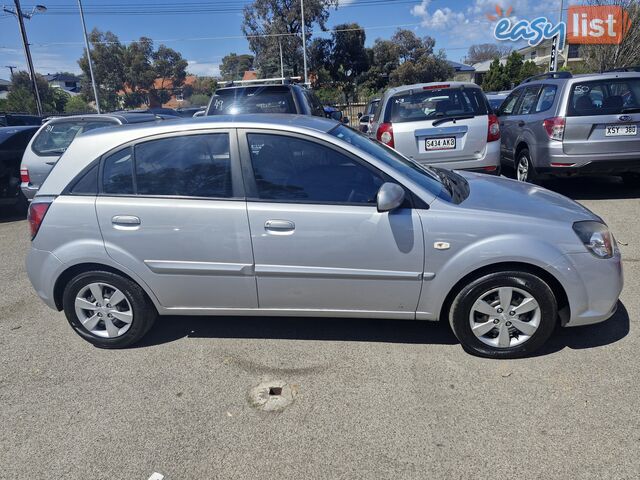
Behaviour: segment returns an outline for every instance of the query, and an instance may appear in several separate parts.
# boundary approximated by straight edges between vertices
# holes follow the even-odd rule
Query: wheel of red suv
[[[517,156],[515,166],[515,178],[519,181],[532,183],[536,180],[536,173],[531,161],[531,157],[528,149],[525,148],[520,151]]]
[[[528,355],[542,346],[554,331],[557,321],[557,301],[549,285],[535,275],[524,272],[508,271],[489,274],[472,281],[459,292],[452,303],[449,315],[450,324],[456,336],[466,351],[478,356],[501,359],[516,358]]]
[[[153,324],[157,316],[155,308],[140,286],[134,282],[120,275],[104,271],[92,271],[77,275],[67,285],[63,294],[63,309],[72,328],[84,339],[100,348],[124,348],[137,342],[146,334]]]

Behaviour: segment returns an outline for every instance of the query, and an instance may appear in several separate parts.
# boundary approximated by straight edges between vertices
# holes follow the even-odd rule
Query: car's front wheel
[[[465,350],[476,355],[493,358],[516,358],[528,355],[543,345],[555,329],[557,317],[557,302],[553,292],[547,283],[537,276],[526,272],[508,271],[488,274],[472,281],[459,291],[452,303],[449,315],[451,327]]]
[[[123,348],[138,342],[152,326],[157,315],[155,308],[140,286],[126,277],[108,271],[92,271],[78,274],[67,285],[63,294],[63,309],[72,328],[83,338],[99,348]]]

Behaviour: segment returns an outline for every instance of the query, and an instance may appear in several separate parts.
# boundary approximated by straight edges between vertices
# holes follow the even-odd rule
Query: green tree
[[[244,54],[238,55],[235,53],[231,53],[223,57],[220,67],[220,73],[223,80],[237,80],[241,79],[245,71],[249,70],[252,68],[254,61],[254,56],[249,54]]]
[[[15,71],[11,78],[12,85],[6,100],[6,110],[16,112],[36,113],[37,109],[31,80],[29,74],[25,71]],[[51,87],[42,75],[36,73],[36,81],[43,111],[45,113],[61,113],[67,98],[67,94],[59,89]]]
[[[516,85],[520,83],[524,80],[532,76],[536,75],[540,73],[540,68],[532,61],[527,61],[522,64],[517,80]]]
[[[203,94],[194,94],[189,98],[189,102],[194,106],[203,106],[207,105],[210,99],[210,96]]]
[[[149,103],[148,92],[152,89],[156,77],[156,73],[152,65],[153,49],[153,43],[151,39],[146,37],[141,37],[139,41],[130,43],[125,49],[123,54],[125,87],[124,103],[125,107],[134,108]]]
[[[103,111],[109,111],[117,109],[119,105],[118,93],[124,89],[126,77],[125,66],[125,57],[126,47],[121,44],[117,36],[108,30],[105,34],[95,28],[89,35],[89,40],[92,45],[92,56],[94,77],[99,90],[100,104]],[[84,78],[82,82],[82,92],[86,101],[94,101],[86,52],[77,62],[84,73]]]
[[[71,114],[87,113],[88,112],[95,111],[80,95],[69,98],[64,108],[64,113]]]
[[[180,88],[183,84],[186,77],[186,69],[188,62],[184,59],[180,53],[166,46],[161,44],[156,51],[152,54],[153,62],[153,70],[158,81],[157,87],[151,88],[150,95],[156,98],[160,104],[167,102],[169,99],[173,90]]]
[[[505,74],[505,69],[498,58],[495,58],[492,62],[488,71],[484,76],[482,86],[483,90],[487,92],[498,91],[504,90],[510,88],[510,81]]]
[[[254,67],[258,67],[263,77],[278,76],[280,71],[279,50],[279,44],[282,45],[284,62],[287,74],[299,75],[302,71],[302,48],[301,35],[302,31],[301,6],[301,0],[255,0],[244,7],[242,30],[247,37],[250,49],[255,55]],[[311,38],[314,25],[318,25],[322,30],[326,30],[326,25],[331,7],[337,7],[339,0],[304,0],[305,19],[304,19],[307,41]]]

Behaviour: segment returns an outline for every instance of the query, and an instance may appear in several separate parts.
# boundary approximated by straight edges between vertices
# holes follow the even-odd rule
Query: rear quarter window
[[[428,120],[444,117],[463,115],[488,115],[488,108],[486,100],[481,90],[477,88],[444,88],[403,92],[393,96],[389,99],[385,121],[396,123]]]

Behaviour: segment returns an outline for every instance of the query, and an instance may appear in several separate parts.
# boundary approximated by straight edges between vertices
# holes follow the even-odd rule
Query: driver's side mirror
[[[342,117],[343,116],[341,111],[333,111],[330,113],[330,117],[335,120],[337,121],[341,121]]]
[[[391,211],[399,207],[404,202],[405,196],[405,190],[400,185],[386,181],[380,188],[377,194],[377,208],[378,212],[386,212]]]

